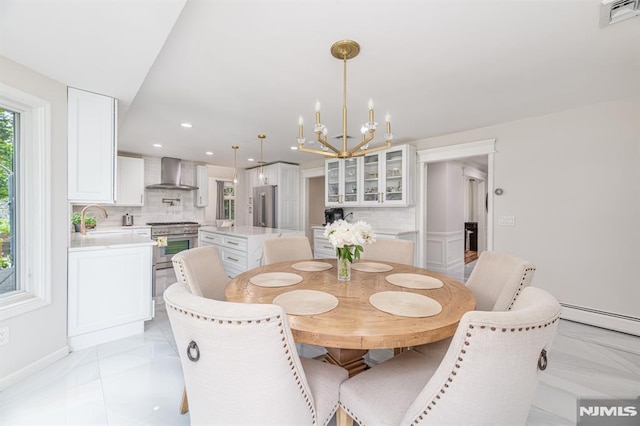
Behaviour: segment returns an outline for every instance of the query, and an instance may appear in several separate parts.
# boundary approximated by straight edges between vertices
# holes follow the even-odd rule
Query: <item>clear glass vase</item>
[[[350,281],[351,271],[351,262],[345,257],[340,256],[337,260],[337,277],[339,281],[345,282]]]

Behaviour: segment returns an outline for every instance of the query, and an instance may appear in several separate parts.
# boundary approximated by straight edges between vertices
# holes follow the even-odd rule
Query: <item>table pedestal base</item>
[[[367,369],[368,367],[364,361],[363,357],[368,351],[366,350],[352,349],[326,348],[327,354],[324,360],[329,363],[343,367],[349,372],[349,378]]]

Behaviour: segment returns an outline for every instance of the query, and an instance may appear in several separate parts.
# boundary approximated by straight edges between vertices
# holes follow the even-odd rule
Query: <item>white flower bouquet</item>
[[[339,259],[345,259],[349,262],[360,258],[360,254],[363,250],[363,245],[375,242],[375,236],[372,231],[372,227],[365,222],[361,221],[354,223],[350,223],[343,220],[339,220],[325,226],[324,235],[330,242],[336,250],[337,255]]]

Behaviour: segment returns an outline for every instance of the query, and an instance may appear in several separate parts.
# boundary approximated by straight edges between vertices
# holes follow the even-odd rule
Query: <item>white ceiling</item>
[[[126,0],[0,0],[0,54],[69,85],[113,96],[120,100],[119,150],[154,156],[169,156],[227,166],[233,165],[232,144],[238,144],[238,167],[250,167],[247,157],[259,158],[258,133],[266,133],[264,160],[302,163],[319,157],[290,150],[297,137],[297,115],[302,114],[307,124],[305,137],[310,138],[316,97],[323,103],[322,116],[331,136],[341,133],[342,63],[331,56],[328,48],[339,39],[353,39],[361,44],[361,55],[348,62],[348,135],[359,135],[359,128],[367,118],[367,101],[374,98],[377,121],[383,122],[386,111],[391,115],[397,144],[558,111],[617,98],[640,95],[640,18],[635,18],[604,28],[599,28],[600,0],[398,0],[394,1],[364,0]],[[194,124],[190,130],[179,126],[184,121]],[[152,143],[161,143],[163,148],[153,148]],[[382,128],[375,140],[382,140]]]

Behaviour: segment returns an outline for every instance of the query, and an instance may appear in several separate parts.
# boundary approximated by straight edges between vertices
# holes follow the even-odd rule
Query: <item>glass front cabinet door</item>
[[[364,195],[362,204],[381,207],[388,206],[405,206],[413,204],[413,184],[415,165],[415,147],[408,145],[404,145],[364,156],[363,172],[364,176]]]
[[[376,153],[363,155],[363,190],[364,190],[362,202],[363,205],[379,204],[381,199],[380,184],[379,186],[380,178],[380,159],[379,161],[380,154]]]
[[[337,160],[327,160],[325,163],[325,206],[338,206],[340,202],[340,160],[336,159]]]
[[[360,162],[356,157],[344,160],[342,159],[326,160],[325,165],[325,179],[326,183],[325,194],[325,206],[338,206],[359,205],[359,180]]]

